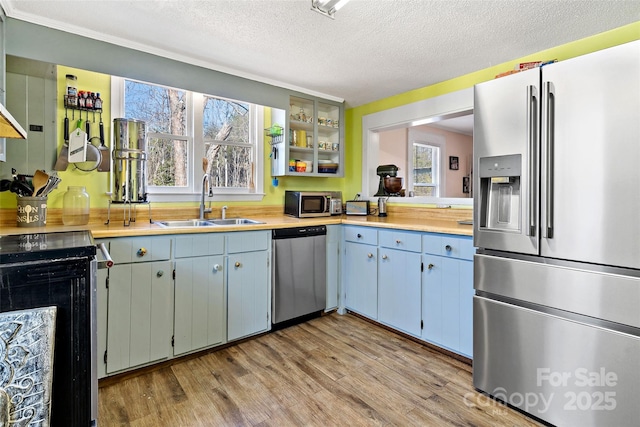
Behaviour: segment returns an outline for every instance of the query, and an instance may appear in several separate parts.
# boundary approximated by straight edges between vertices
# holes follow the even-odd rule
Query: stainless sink
[[[154,221],[154,223],[162,227],[171,228],[202,227],[217,226],[212,221],[208,220],[190,219],[192,220],[181,220],[159,221]]]
[[[218,225],[243,225],[260,224],[264,224],[264,222],[259,221],[246,218],[230,218],[228,219],[216,219],[210,220],[213,224]]]
[[[184,220],[154,221],[154,223],[162,227],[169,228],[182,228],[203,227],[240,225],[263,224],[265,223],[263,222],[246,218],[231,218],[227,219],[210,219],[202,220],[198,219]]]

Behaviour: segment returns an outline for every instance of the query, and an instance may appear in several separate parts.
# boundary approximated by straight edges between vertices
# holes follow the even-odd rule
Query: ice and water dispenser
[[[507,231],[520,232],[522,227],[521,220],[521,211],[522,207],[521,200],[521,155],[509,155],[479,158],[480,198],[480,205],[479,228],[500,231]]]

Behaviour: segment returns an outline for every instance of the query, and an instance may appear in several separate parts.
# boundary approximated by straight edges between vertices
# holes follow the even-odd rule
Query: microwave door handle
[[[554,165],[555,109],[555,92],[552,82],[545,82],[546,102],[546,172],[546,233],[545,237],[549,239],[553,239],[554,229],[553,219],[554,217]]]
[[[537,153],[538,103],[538,93],[534,85],[527,86],[527,129],[528,133],[527,137],[528,163],[529,181],[528,216],[526,231],[526,235],[536,237],[536,211],[537,189]]]

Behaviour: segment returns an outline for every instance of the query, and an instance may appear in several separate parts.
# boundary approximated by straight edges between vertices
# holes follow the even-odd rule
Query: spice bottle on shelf
[[[93,109],[93,94],[90,92],[85,92],[85,108],[89,109]]]
[[[71,107],[77,107],[77,88],[76,83],[77,77],[68,73],[66,76],[66,85],[65,102],[66,106]]]
[[[62,221],[64,225],[85,225],[89,223],[90,209],[90,198],[84,186],[68,186],[68,190],[63,197],[63,202]]]
[[[100,93],[97,93],[96,96],[94,103],[94,109],[99,110],[103,109],[102,108],[102,100],[100,96]]]
[[[78,107],[83,108],[85,107],[85,95],[86,95],[84,91],[79,91],[78,94]]]
[[[77,94],[77,88],[76,83],[77,77],[73,75],[67,73],[66,78],[66,95],[76,96]]]

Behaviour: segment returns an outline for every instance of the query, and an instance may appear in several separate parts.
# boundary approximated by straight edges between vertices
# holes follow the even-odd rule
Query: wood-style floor
[[[339,315],[336,313],[249,340],[236,345],[104,386],[99,389],[99,426],[173,426],[401,426],[535,426],[539,425],[522,414],[500,405],[475,392],[472,386],[471,367],[463,363],[352,315]]]

